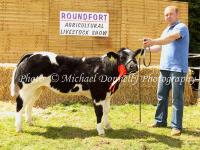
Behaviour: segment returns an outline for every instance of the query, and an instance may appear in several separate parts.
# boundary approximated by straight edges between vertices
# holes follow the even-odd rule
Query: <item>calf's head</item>
[[[112,58],[116,59],[118,67],[119,66],[123,66],[125,68],[126,72],[126,74],[134,73],[138,71],[138,69],[136,57],[140,53],[142,49],[138,49],[134,51],[131,50],[127,48],[121,48],[117,53],[113,52],[106,53],[109,58],[114,57]]]

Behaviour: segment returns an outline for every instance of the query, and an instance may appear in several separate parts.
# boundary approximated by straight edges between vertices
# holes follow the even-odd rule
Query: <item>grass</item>
[[[200,115],[200,106],[193,106],[185,107],[184,112],[184,133],[179,137],[171,137],[170,134],[171,130],[170,127],[166,128],[149,128],[148,125],[152,123],[155,110],[155,106],[149,105],[142,105],[142,122],[138,123],[138,105],[129,104],[117,106],[111,106],[109,117],[110,122],[113,128],[112,130],[106,130],[106,136],[100,138],[97,134],[96,127],[96,119],[92,105],[88,104],[80,104],[78,103],[74,104],[61,104],[50,107],[44,110],[34,110],[33,118],[35,126],[30,127],[23,121],[23,133],[16,133],[14,126],[14,115],[9,115],[5,117],[0,116],[0,150],[36,150],[40,149],[44,150],[67,149],[67,150],[74,149],[93,149],[97,150],[102,149],[139,150],[160,150],[173,149],[196,150],[200,148],[200,131],[196,131],[199,126],[200,128],[200,119],[198,119]],[[5,111],[5,106],[9,111],[14,108],[14,106],[6,107],[7,103],[3,103],[0,107],[0,111]],[[169,122],[170,124],[171,107],[169,107]]]

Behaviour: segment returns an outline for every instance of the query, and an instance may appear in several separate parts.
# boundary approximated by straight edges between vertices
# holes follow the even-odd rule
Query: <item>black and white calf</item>
[[[11,85],[11,96],[17,96],[16,101],[17,104],[16,109],[16,119],[15,124],[17,132],[22,130],[22,112],[26,107],[26,119],[29,125],[32,125],[32,120],[31,115],[32,107],[34,103],[39,97],[41,93],[41,88],[39,87],[45,86],[51,89],[56,92],[63,93],[74,93],[80,91],[86,91],[90,92],[91,97],[93,101],[95,111],[97,119],[97,130],[99,135],[105,134],[103,126],[101,124],[102,120],[102,116],[104,116],[104,120],[105,128],[111,128],[111,127],[108,121],[108,116],[110,105],[110,100],[106,98],[107,94],[111,94],[116,91],[120,81],[118,78],[126,74],[135,73],[138,69],[137,64],[135,56],[140,53],[141,49],[135,51],[125,48],[121,48],[117,53],[113,52],[109,52],[105,55],[101,57],[84,57],[80,58],[76,57],[70,57],[59,55],[53,53],[47,52],[38,52],[26,55],[22,58],[13,72],[13,75]],[[125,70],[121,74],[120,70]],[[118,67],[122,65],[122,69]]]

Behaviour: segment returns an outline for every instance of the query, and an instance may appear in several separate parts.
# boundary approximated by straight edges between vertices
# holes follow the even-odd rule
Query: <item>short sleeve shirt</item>
[[[189,33],[188,29],[186,25],[177,21],[177,22],[170,26],[165,29],[162,34],[161,37],[165,37],[169,35],[178,30],[180,33],[181,38],[178,39],[168,44],[164,45],[162,45],[161,57],[160,62],[160,69],[163,70],[174,71],[178,72],[182,72],[187,73],[188,69],[188,61],[189,43]]]

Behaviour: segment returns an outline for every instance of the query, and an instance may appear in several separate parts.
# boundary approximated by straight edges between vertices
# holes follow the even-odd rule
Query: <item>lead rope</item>
[[[143,59],[143,63],[145,67],[149,67],[151,63],[151,54],[150,47],[146,47],[148,48],[144,48],[144,54]],[[146,54],[147,50],[149,53],[149,62],[150,63],[146,64]]]
[[[143,55],[143,63],[145,67],[149,67],[151,63],[151,54],[150,47],[146,48],[143,48],[139,56],[138,71],[138,79],[139,77],[138,81],[139,79],[138,85],[139,93],[138,91],[139,106],[139,121],[141,124],[141,106],[142,108],[141,104],[142,106],[141,95],[141,91],[140,93],[141,89],[141,75],[140,77],[141,70],[141,66],[140,68],[141,64],[141,58]],[[150,54],[149,58],[149,62],[147,66],[146,61],[146,51],[149,51],[149,56]]]
[[[141,66],[140,68],[141,60],[141,56],[144,54],[141,53],[139,57],[139,61],[138,66],[139,67],[138,70],[138,81],[139,79],[138,86],[138,91],[139,89],[138,93],[139,105],[139,121],[141,124],[141,96],[140,92],[141,88],[141,79],[140,74],[141,68],[140,70]],[[143,51],[144,51],[144,50],[143,49]]]

